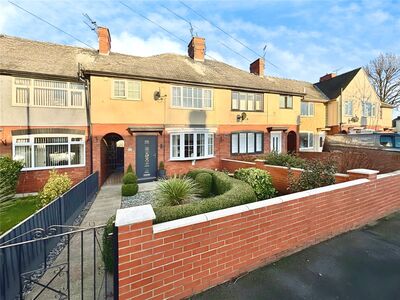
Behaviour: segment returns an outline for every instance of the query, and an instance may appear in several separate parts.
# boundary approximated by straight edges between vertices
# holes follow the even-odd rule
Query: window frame
[[[315,103],[311,102],[301,101],[300,113],[301,117],[314,117],[315,115]],[[303,114],[303,110],[302,107],[305,103],[307,106],[307,114]],[[312,106],[312,110],[311,109]],[[312,111],[312,113],[310,112]]]
[[[264,112],[264,102],[265,102],[263,93],[246,92],[233,90],[231,92],[231,111],[250,112]],[[246,109],[241,109],[240,106],[240,98],[241,94],[246,96]],[[253,95],[253,110],[248,110],[249,104],[249,95]],[[234,94],[237,94],[238,108],[234,108],[233,102],[233,98]],[[259,100],[261,104],[261,108],[257,110],[256,108],[256,104]],[[262,99],[256,99],[258,95]]]
[[[352,117],[354,112],[353,101],[351,100],[345,100],[343,104],[343,107],[344,115],[348,117]],[[351,112],[349,115],[348,112],[350,106],[351,108]]]
[[[20,77],[11,77],[12,83],[12,106],[25,107],[51,108],[70,109],[84,109],[86,105],[86,100],[85,89],[84,85],[77,82],[58,80],[36,78]],[[67,106],[53,105],[39,105],[35,104],[35,91],[36,87],[37,89],[44,88],[49,90],[53,90],[66,91],[67,93],[67,98],[66,96]],[[59,82],[66,83],[68,87],[64,88],[45,87],[35,86],[35,81]],[[17,103],[17,91],[16,93],[17,88],[24,88],[28,90],[28,98],[27,102],[23,103]],[[82,100],[82,105],[72,105],[72,94],[73,92],[81,94]],[[16,79],[29,80],[29,85],[16,84]],[[75,85],[81,85],[81,89],[72,88]]]
[[[137,101],[141,101],[142,99],[142,82],[138,80],[118,79],[112,79],[112,85],[111,94],[111,98],[115,100],[122,100]],[[137,98],[133,98],[128,96],[129,92],[129,87],[128,89],[129,82],[134,83],[138,83],[139,85],[139,97]],[[125,82],[125,95],[123,96],[116,96],[115,93],[115,83],[118,81]]]
[[[232,156],[239,155],[251,155],[260,154],[264,153],[264,132],[262,131],[235,131],[230,133],[230,153]],[[240,134],[246,134],[246,142],[245,140],[246,146],[246,152],[240,152],[240,145],[241,147],[240,138]],[[254,145],[253,150],[254,148],[254,152],[248,152],[249,148],[249,134],[254,134],[254,142],[253,140]],[[233,152],[233,135],[237,135],[237,152]],[[261,150],[257,152],[257,135],[262,137],[261,138]]]
[[[189,110],[193,110],[210,111],[214,109],[214,92],[212,88],[203,87],[199,86],[179,85],[171,85],[171,93],[170,108],[179,109]],[[192,106],[184,106],[184,88],[192,88],[191,99]],[[199,107],[194,107],[195,99],[194,94],[195,94],[193,89],[200,89],[202,90],[202,94],[201,101],[202,107],[198,108]],[[174,105],[174,88],[176,88],[180,89],[180,102],[179,100],[180,105]],[[205,105],[206,101],[205,96],[205,91],[209,91],[210,93],[210,97],[211,103],[210,107],[206,107]]]
[[[310,150],[315,148],[315,142],[314,138],[315,136],[314,132],[308,131],[303,131],[299,132],[299,150]],[[303,134],[307,134],[308,140],[308,147],[302,147],[301,144],[301,135]],[[312,141],[312,146],[310,146],[310,140],[313,140]],[[310,139],[310,135],[313,138],[311,139]]]
[[[86,136],[77,134],[33,134],[31,135],[18,135],[12,137],[12,157],[14,160],[16,153],[16,147],[21,146],[29,146],[31,150],[31,167],[23,167],[21,171],[34,171],[38,170],[59,169],[65,168],[86,167]],[[35,145],[67,145],[68,149],[68,165],[53,166],[35,167]],[[79,164],[71,164],[71,159],[70,155],[71,151],[71,145],[83,145],[83,162]],[[49,144],[43,143],[35,143],[35,138],[64,138],[67,137],[68,141],[67,143],[53,143]],[[23,143],[16,143],[16,139],[27,139],[30,141]],[[72,141],[73,138],[81,138],[81,141]]]
[[[368,101],[364,100],[366,101],[362,101],[362,117],[366,117],[375,118],[376,116],[376,103],[375,103]]]
[[[294,104],[293,102],[294,100],[292,95],[282,94],[280,94],[279,97],[279,109],[293,109]],[[281,98],[284,97],[285,106],[281,106]],[[288,106],[288,98],[291,98],[291,106]]]
[[[170,146],[170,161],[190,161],[197,160],[215,158],[215,133],[207,130],[198,131],[175,131],[169,133],[170,137],[169,136]],[[185,157],[185,135],[189,134],[193,136],[193,151],[194,157]],[[204,156],[197,156],[198,147],[198,135],[202,135],[200,134],[204,134],[204,141],[203,145],[204,149]],[[174,144],[173,143],[173,136],[179,136],[179,145],[178,149],[180,153],[179,157],[172,157]],[[209,143],[209,136],[212,135],[212,152],[210,155],[209,148],[210,144]]]

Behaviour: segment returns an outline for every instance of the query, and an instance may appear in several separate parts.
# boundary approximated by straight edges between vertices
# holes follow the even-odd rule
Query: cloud
[[[373,12],[367,15],[368,18],[372,20],[372,22],[376,24],[380,24],[383,23],[391,18],[391,15],[388,13],[381,10],[379,10],[374,12]]]

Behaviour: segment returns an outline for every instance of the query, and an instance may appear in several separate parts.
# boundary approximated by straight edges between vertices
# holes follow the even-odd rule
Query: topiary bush
[[[138,191],[138,187],[139,188],[137,183],[131,183],[129,184],[123,184],[121,188],[121,192],[122,196],[127,197],[136,195]]]
[[[42,207],[46,205],[69,190],[71,187],[73,182],[69,177],[67,173],[61,174],[54,170],[52,170],[48,173],[50,174],[48,179],[42,190],[39,192],[40,206]]]
[[[313,159],[314,160],[308,160],[303,168],[304,170],[299,176],[295,176],[291,173],[289,173],[289,190],[292,192],[297,192],[312,189],[329,185],[334,184],[336,180],[335,179],[336,167],[335,162],[331,160],[321,161]]]
[[[180,178],[175,177],[165,180],[161,180],[158,184],[157,190],[156,191],[157,205],[162,206],[172,206],[185,204],[198,199],[201,191],[194,180],[188,177]]]
[[[307,161],[295,155],[283,153],[278,153],[274,151],[266,155],[259,158],[264,160],[265,164],[282,166],[296,168],[303,168],[306,162]]]
[[[114,214],[107,222],[106,226],[105,226],[102,238],[102,243],[103,247],[102,256],[106,271],[113,272],[114,268],[114,245],[113,236],[115,216]]]
[[[126,173],[134,173],[131,163],[130,165],[129,163]]]
[[[226,208],[253,202],[257,200],[256,196],[251,186],[244,182],[231,177],[221,172],[204,169],[198,169],[188,172],[187,177],[195,178],[200,173],[207,173],[212,176],[213,184],[213,192],[216,196],[176,206],[158,206],[154,207],[156,218],[155,223],[159,223],[182,218]]]
[[[125,184],[136,184],[137,182],[137,178],[136,174],[132,173],[133,172],[129,172],[125,174],[122,179],[124,185]]]
[[[206,198],[210,196],[212,190],[212,186],[213,182],[212,175],[208,173],[200,173],[196,175],[195,180],[200,190],[200,196],[204,198]]]
[[[16,161],[7,156],[0,156],[0,203],[13,199],[16,192],[16,189],[20,172],[23,167],[23,163],[20,161]]]
[[[256,195],[258,200],[262,200],[271,198],[276,195],[276,191],[272,183],[272,180],[270,175],[267,171],[256,168],[246,168],[235,171],[234,176],[235,178],[243,181],[249,184],[253,189]]]

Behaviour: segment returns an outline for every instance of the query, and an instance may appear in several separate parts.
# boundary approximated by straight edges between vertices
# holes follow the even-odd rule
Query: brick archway
[[[104,180],[108,177],[116,177],[114,178],[110,178],[107,180],[116,181],[111,183],[117,183],[120,179],[124,171],[124,138],[120,135],[116,133],[109,133],[104,135],[101,141],[100,155],[101,159],[101,169],[104,176]]]

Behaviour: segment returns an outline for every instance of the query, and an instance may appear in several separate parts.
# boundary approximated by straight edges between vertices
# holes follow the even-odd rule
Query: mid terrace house
[[[0,51],[2,55],[0,62],[0,153],[9,155],[25,164],[18,188],[18,192],[30,192],[39,190],[47,179],[49,170],[54,168],[68,173],[75,183],[94,171],[99,171],[101,185],[112,172],[122,172],[131,164],[141,181],[156,180],[159,163],[164,163],[168,175],[187,173],[190,168],[219,168],[221,158],[255,155],[271,152],[322,151],[325,137],[330,130],[337,130],[338,112],[337,98],[323,94],[327,80],[321,88],[308,82],[264,76],[264,59],[258,58],[250,66],[250,73],[218,61],[205,59],[206,44],[204,38],[193,37],[188,46],[188,55],[164,54],[147,57],[139,57],[111,52],[111,36],[108,28],[98,27],[99,51],[83,48],[33,41],[4,35],[0,36]],[[382,116],[375,125],[382,129],[391,121],[388,113],[382,112],[380,103],[375,103],[375,113]],[[392,108],[386,107],[390,114]]]

